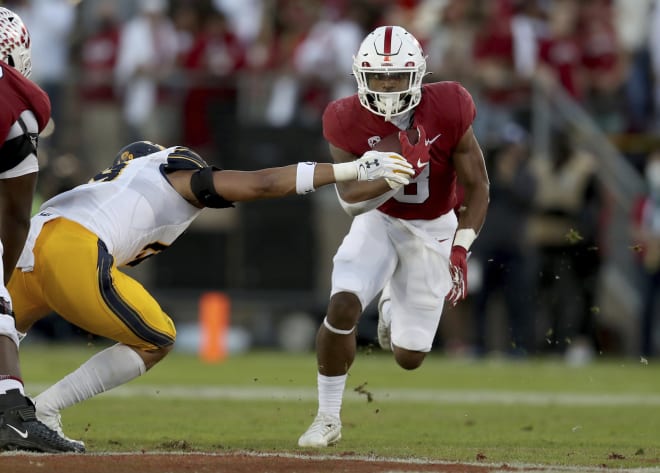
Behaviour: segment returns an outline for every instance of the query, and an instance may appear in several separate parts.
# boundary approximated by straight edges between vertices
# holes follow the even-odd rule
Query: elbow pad
[[[399,189],[393,189],[374,198],[359,202],[351,203],[347,202],[341,198],[341,196],[335,186],[339,202],[345,212],[349,215],[353,217],[377,208],[398,192]]]
[[[204,167],[193,173],[191,177],[191,189],[198,201],[208,208],[222,208],[233,207],[233,203],[227,200],[217,193],[213,181],[213,167]]]

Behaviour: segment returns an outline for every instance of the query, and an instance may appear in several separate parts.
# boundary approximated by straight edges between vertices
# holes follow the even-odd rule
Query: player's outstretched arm
[[[251,171],[227,170],[208,172],[205,191],[217,194],[227,201],[233,202],[282,197],[293,194],[305,194],[313,191],[320,187],[337,182],[386,180],[395,181],[405,185],[413,173],[412,167],[402,158],[392,153],[386,154],[380,156],[366,156],[350,162],[333,164],[305,162],[287,166]],[[194,172],[181,171],[169,174],[168,179],[181,195],[192,203],[202,204],[198,196],[199,192],[192,183]]]

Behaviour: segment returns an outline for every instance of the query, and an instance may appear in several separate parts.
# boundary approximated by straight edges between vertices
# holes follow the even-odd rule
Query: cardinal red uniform
[[[378,211],[367,212],[355,217],[351,231],[345,238],[334,259],[332,295],[344,291],[354,293],[365,308],[383,287],[390,295],[394,309],[400,316],[392,321],[391,333],[393,343],[414,350],[429,351],[440,319],[444,298],[451,286],[448,259],[457,223],[454,211],[456,204],[456,175],[452,155],[459,142],[471,125],[476,113],[471,95],[457,82],[440,82],[423,85],[421,101],[414,110],[409,128],[422,126],[426,132],[425,143],[429,148],[430,159],[428,163],[411,163],[417,167],[422,166],[417,177],[378,207]],[[358,96],[354,95],[334,101],[327,107],[323,118],[324,136],[332,145],[356,156],[361,155],[372,148],[381,139],[399,130],[396,125],[371,112],[361,105]],[[383,233],[389,234],[389,238],[381,242]]]
[[[50,117],[50,102],[47,94],[34,83],[22,75],[14,68],[0,61],[0,136],[2,140],[0,150],[0,173],[4,172],[13,168],[30,156],[34,160],[30,169],[22,173],[14,173],[11,177],[36,171],[36,142],[33,141],[46,126]]]
[[[422,100],[415,109],[413,122],[410,128],[422,125],[426,131],[426,140],[430,145],[431,162],[424,171],[398,194],[379,207],[381,211],[391,216],[404,219],[431,219],[439,217],[455,207],[456,201],[456,177],[451,157],[453,150],[474,119],[476,114],[474,103],[469,93],[458,82],[439,82],[422,86]],[[324,136],[331,144],[359,157],[371,148],[378,140],[400,130],[392,123],[384,120],[361,106],[357,95],[333,101],[327,108],[323,118]]]
[[[323,130],[334,162],[346,162],[364,155],[384,158],[386,151],[374,148],[380,140],[398,132],[401,154],[415,169],[415,177],[404,187],[390,181],[361,184],[341,184],[336,186],[341,205],[355,219],[333,259],[331,295],[325,318],[317,333],[318,387],[319,408],[316,418],[297,441],[303,447],[325,447],[341,440],[341,405],[348,372],[356,354],[355,329],[364,309],[379,295],[378,344],[385,350],[391,350],[398,365],[407,370],[419,368],[432,346],[446,300],[455,305],[467,292],[467,252],[483,223],[488,203],[488,180],[482,154],[471,127],[476,114],[474,103],[469,93],[457,82],[422,83],[426,73],[426,57],[419,43],[409,32],[398,26],[381,26],[367,35],[353,58],[353,73],[357,83],[357,94],[329,103],[323,115]],[[455,212],[458,182],[466,190],[459,214]],[[403,130],[417,130],[418,140],[410,140]]]

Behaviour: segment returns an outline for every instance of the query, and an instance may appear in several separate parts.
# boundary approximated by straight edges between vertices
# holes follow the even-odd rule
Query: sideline
[[[369,389],[373,402],[394,402],[409,401],[445,404],[465,404],[530,405],[534,406],[549,405],[574,406],[660,406],[660,395],[648,394],[593,394],[562,392],[553,393],[543,392],[497,391],[487,390],[444,390],[388,388]],[[172,399],[184,399],[266,400],[287,402],[294,401],[315,401],[317,397],[316,388],[289,388],[277,386],[260,386],[256,387],[236,386],[158,385],[123,385],[99,396],[127,398],[138,397],[148,397]],[[344,401],[365,401],[364,393],[356,392],[352,386],[347,386]],[[27,393],[40,393],[50,385],[26,383]]]

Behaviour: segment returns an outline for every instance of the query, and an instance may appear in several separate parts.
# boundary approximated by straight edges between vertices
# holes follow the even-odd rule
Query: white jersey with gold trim
[[[109,253],[113,255],[117,266],[134,265],[150,255],[157,253],[171,245],[189,226],[202,210],[187,202],[170,184],[162,169],[174,147],[153,154],[120,163],[99,173],[87,183],[60,194],[48,200],[42,205],[38,214],[32,218],[30,233],[17,267],[28,271],[34,266],[33,246],[44,223],[58,217],[63,217],[78,223],[97,235],[105,244]]]

